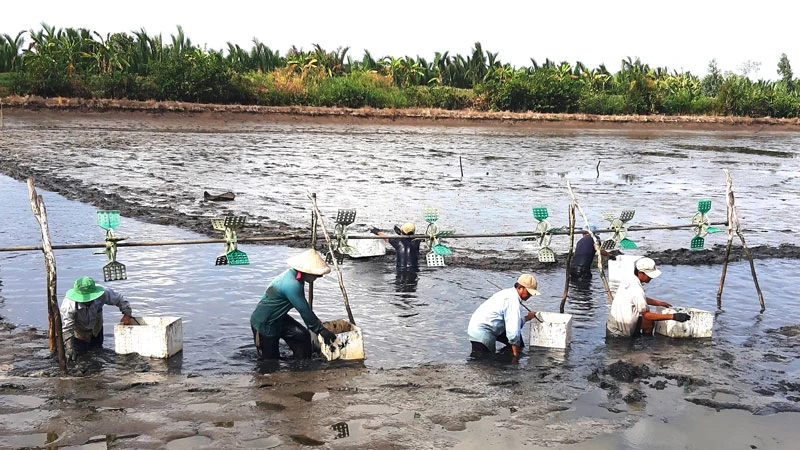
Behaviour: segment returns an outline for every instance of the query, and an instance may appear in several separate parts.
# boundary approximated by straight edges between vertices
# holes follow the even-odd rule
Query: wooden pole
[[[734,203],[732,210],[732,216],[735,222],[735,232],[740,239],[745,253],[748,258],[752,276],[756,290],[758,295],[761,308],[760,312],[763,313],[765,310],[765,305],[762,292],[758,282],[753,258],[751,253],[746,244],[744,236],[742,232],[737,210]],[[731,176],[729,171],[725,169],[726,177],[726,183],[728,183],[732,186]],[[732,202],[734,201],[733,192],[732,194],[732,188],[730,189]]]
[[[722,267],[722,271],[717,296],[717,308],[722,310],[722,294],[731,250],[734,230],[733,231],[734,223],[733,217],[734,199],[732,189],[732,185],[730,177],[726,176],[726,203],[727,205],[728,233],[725,254]]]
[[[314,211],[317,217],[318,222],[322,229],[328,248],[328,254],[331,255],[332,262],[337,273],[338,281],[343,297],[345,307],[351,324],[356,325],[356,323],[353,317],[349,304],[347,293],[343,283],[342,274],[336,258],[333,252],[331,240],[324,223],[324,220],[317,206],[316,198],[309,195],[313,205]]]
[[[56,350],[58,356],[59,368],[62,376],[66,375],[66,362],[62,331],[62,324],[57,296],[57,282],[56,261],[50,243],[49,229],[47,219],[46,208],[42,197],[38,195],[34,187],[32,178],[28,178],[27,182],[32,212],[40,224],[47,281],[47,295],[48,321],[49,327],[48,332],[50,351]]]
[[[567,180],[567,186],[574,203],[581,215],[584,221],[586,230],[590,235],[597,255],[599,272],[610,303],[613,302],[613,296],[603,270],[602,263],[602,254],[599,247],[598,241],[594,233],[591,229],[588,219],[577,200],[571,185]]]
[[[560,313],[564,314],[566,300],[568,295],[569,284],[571,272],[570,271],[571,263],[574,251],[574,238],[575,216],[575,206],[571,203],[568,210],[569,224],[570,229],[569,250],[566,262],[566,272],[564,290],[560,307]]]
[[[459,163],[461,174],[461,178],[463,178],[463,171],[462,158],[463,157],[459,156]]]
[[[312,211],[311,230],[311,248],[316,250],[317,232],[317,216],[315,211]],[[308,290],[308,300],[309,306],[313,311],[313,304],[314,294],[313,283],[310,282]],[[311,193],[312,203],[316,204],[316,193]]]

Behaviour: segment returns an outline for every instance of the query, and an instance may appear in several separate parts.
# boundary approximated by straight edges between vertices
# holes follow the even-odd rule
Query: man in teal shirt
[[[279,340],[284,339],[296,358],[309,358],[312,352],[310,332],[287,313],[293,308],[296,309],[309,329],[322,337],[328,346],[337,338],[335,334],[325,328],[309,306],[304,294],[304,283],[310,283],[330,272],[330,268],[315,250],[311,249],[303,253],[290,258],[286,261],[290,268],[279,275],[271,282],[251,316],[250,321],[258,356],[263,359],[279,359]]]

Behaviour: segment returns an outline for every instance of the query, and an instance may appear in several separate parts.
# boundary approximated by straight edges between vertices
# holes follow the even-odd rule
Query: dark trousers
[[[474,341],[470,341],[471,343],[473,353],[494,353],[494,349],[490,350],[486,345],[481,342]],[[507,337],[504,333],[496,337],[496,341],[504,344],[508,347],[504,347],[501,351],[505,350],[505,348],[508,348],[509,342]],[[520,348],[524,348],[524,342],[521,338],[520,343]]]
[[[73,343],[76,353],[84,353],[92,349],[98,348],[102,348],[104,338],[102,330],[97,336],[92,336],[91,341],[87,341],[76,338],[78,337],[73,338]]]
[[[251,327],[253,332],[254,340],[259,359],[277,359],[280,357],[279,348],[279,340],[283,339],[291,349],[295,358],[302,359],[310,358],[312,351],[310,333],[306,328],[286,313],[279,321],[281,321],[280,327],[281,331],[280,335],[276,337],[268,337],[261,334],[256,329]]]

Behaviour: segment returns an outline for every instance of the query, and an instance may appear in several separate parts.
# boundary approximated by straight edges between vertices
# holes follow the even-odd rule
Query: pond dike
[[[209,218],[204,216],[190,216],[168,208],[144,206],[129,200],[119,193],[106,193],[94,186],[72,180],[65,181],[49,172],[32,169],[23,171],[12,162],[7,162],[0,171],[7,176],[23,182],[33,176],[35,187],[57,193],[69,199],[83,202],[101,209],[118,209],[121,215],[134,218],[149,223],[174,226],[213,238],[220,238],[208,225]],[[453,239],[448,243],[455,253],[446,260],[449,266],[496,271],[517,270],[521,265],[536,271],[563,270],[567,254],[557,254],[555,263],[540,263],[535,252],[510,250],[502,252],[472,249],[459,244],[458,239]],[[281,245],[304,248],[310,245],[308,228],[300,228],[287,223],[257,216],[248,216],[249,221],[239,239],[259,237],[286,236],[287,240],[253,243],[246,245]],[[656,260],[661,265],[714,265],[723,263],[725,254],[725,244],[718,244],[701,250],[690,250],[686,248],[649,251],[648,256]],[[760,245],[749,247],[754,259],[800,259],[800,245],[783,243],[777,246]],[[728,262],[735,262],[748,260],[739,239],[735,235]],[[387,249],[389,253],[383,258],[394,258],[393,249]],[[325,242],[320,240],[320,250]],[[468,253],[469,257],[458,254]]]

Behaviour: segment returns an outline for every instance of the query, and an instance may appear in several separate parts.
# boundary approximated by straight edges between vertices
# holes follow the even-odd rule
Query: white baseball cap
[[[645,257],[638,259],[635,263],[635,267],[639,272],[643,272],[651,278],[654,279],[660,276],[662,272],[656,268],[655,261],[650,258]]]

